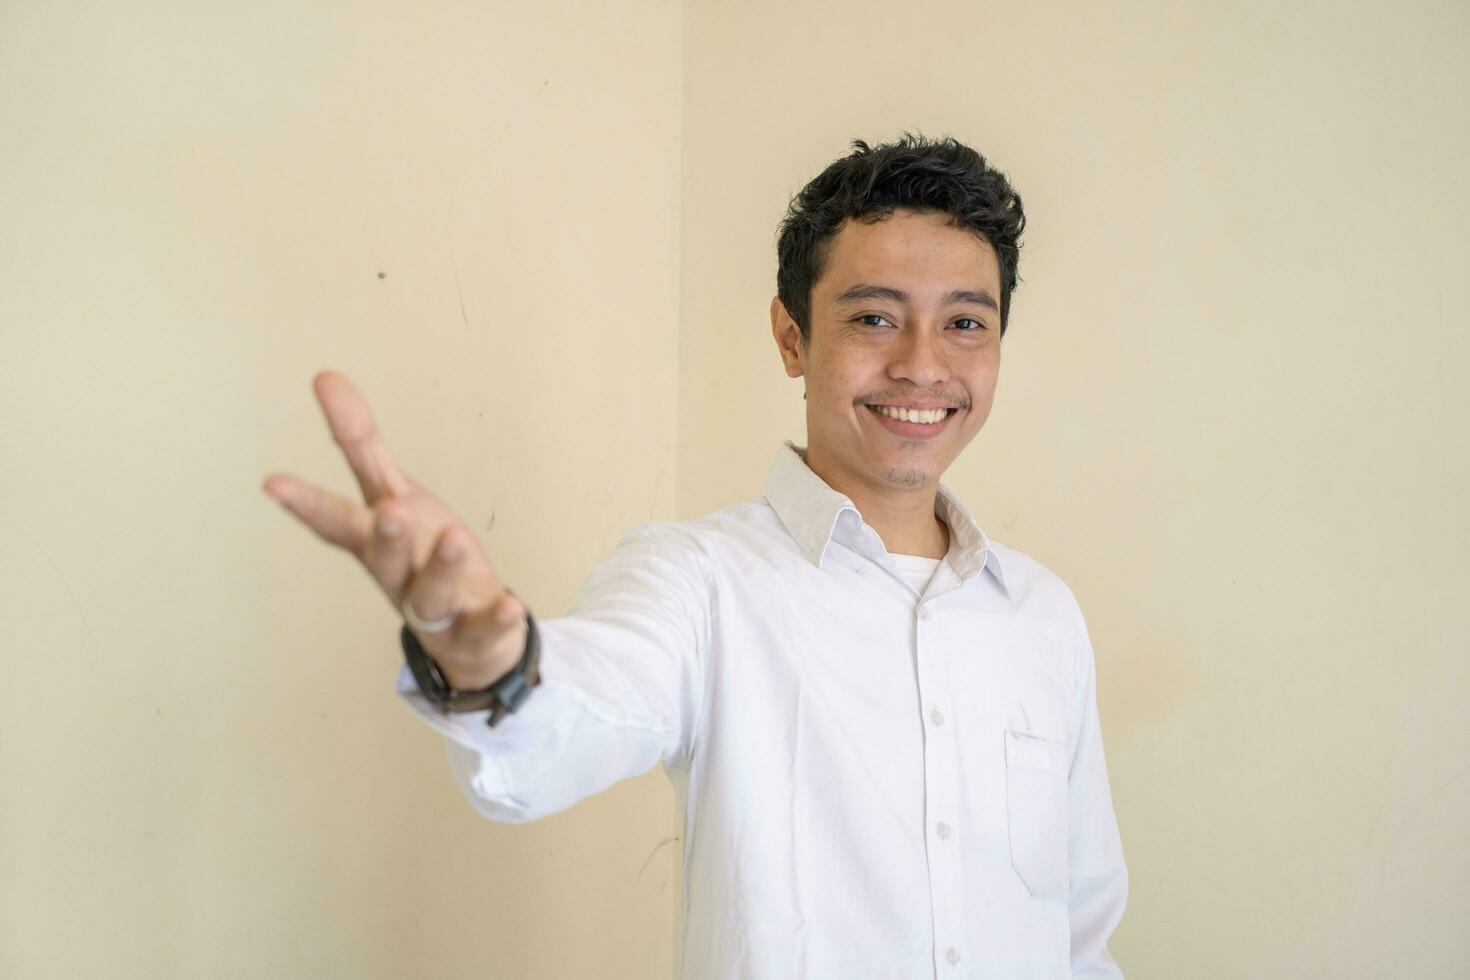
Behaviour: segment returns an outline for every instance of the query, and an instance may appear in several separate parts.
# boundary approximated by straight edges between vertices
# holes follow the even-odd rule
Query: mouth
[[[910,439],[928,439],[936,437],[946,429],[952,417],[958,412],[958,408],[951,408],[922,411],[899,409],[893,407],[868,404],[864,406],[885,430],[893,434]]]

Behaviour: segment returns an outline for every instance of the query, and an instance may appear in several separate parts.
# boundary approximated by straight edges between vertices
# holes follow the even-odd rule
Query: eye
[[[973,326],[967,328],[962,326],[962,332],[972,332],[987,329],[985,324],[981,321],[971,318],[962,318],[954,322],[956,326],[963,324],[972,324]]]
[[[873,323],[868,323],[869,320],[879,320],[886,321],[886,317],[878,314],[866,314],[858,317],[855,319],[862,321],[867,325],[872,326],[878,326],[881,324]]]

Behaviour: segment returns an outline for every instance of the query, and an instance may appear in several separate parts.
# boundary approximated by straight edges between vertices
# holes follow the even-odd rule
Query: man
[[[1121,977],[1105,945],[1125,906],[1127,878],[1108,786],[1095,699],[1094,659],[1083,617],[1069,588],[1036,560],[987,538],[939,477],[983,426],[993,401],[1024,220],[1021,202],[1004,177],[968,146],[909,137],[873,148],[860,141],[798,194],[782,225],[772,331],[787,374],[805,381],[807,446],[782,445],[760,497],[689,521],[640,524],[592,574],[566,616],[537,623],[502,584],[471,533],[441,504],[397,469],[378,436],[366,404],[342,377],[320,374],[315,386],[332,431],[362,484],[365,506],[339,499],[287,476],[272,476],[265,488],[324,538],[355,553],[410,622],[398,690],[448,742],[453,771],[474,807],[492,819],[517,823],[553,813],[661,762],[685,802],[685,893],[680,975],[687,978]],[[507,698],[462,696],[479,710],[441,711],[448,694],[498,685]]]

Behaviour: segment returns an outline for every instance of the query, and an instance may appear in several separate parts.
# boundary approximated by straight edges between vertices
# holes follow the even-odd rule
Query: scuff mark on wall
[[[452,266],[462,320],[468,333],[470,328],[464,303],[463,292],[456,260],[452,260]]]
[[[640,867],[637,877],[640,881],[645,870],[649,863],[658,852],[665,846],[680,839],[678,836],[672,836],[660,841],[653,849]]]
[[[39,541],[17,521],[11,518],[10,523],[22,533],[31,543],[35,549],[52,569],[63,586],[86,632],[91,652],[90,665],[95,666],[100,660],[100,648],[84,609],[66,576]]]

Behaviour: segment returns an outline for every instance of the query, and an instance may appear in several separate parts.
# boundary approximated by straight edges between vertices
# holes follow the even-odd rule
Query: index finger
[[[333,439],[343,451],[360,487],[367,505],[373,505],[384,496],[402,496],[410,490],[409,482],[399,470],[384,444],[366,400],[344,376],[332,371],[322,371],[313,378],[314,391],[326,417]]]

